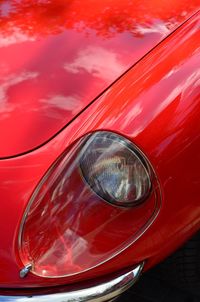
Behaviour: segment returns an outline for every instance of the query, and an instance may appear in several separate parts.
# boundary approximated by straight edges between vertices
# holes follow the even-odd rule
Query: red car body
[[[56,1],[20,0],[20,1],[0,1],[0,195],[1,199],[0,212],[0,287],[7,288],[43,287],[80,282],[119,271],[145,261],[144,270],[148,270],[175,250],[200,228],[200,208],[199,204],[200,134],[200,1],[139,0],[133,1],[124,0],[86,1]],[[85,272],[68,277],[47,279],[30,273],[26,278],[20,280],[19,271],[23,268],[18,249],[18,234],[22,217],[33,192],[48,169],[63,152],[75,141],[84,135],[98,130],[105,130],[117,133],[127,138],[139,147],[149,160],[158,179],[161,203],[158,215],[152,224],[133,244],[105,263]]]

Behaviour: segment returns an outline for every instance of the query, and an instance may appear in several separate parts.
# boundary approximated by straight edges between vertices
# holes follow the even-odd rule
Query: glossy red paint
[[[47,141],[69,122],[87,105],[115,80],[172,31],[193,14],[199,8],[199,0],[181,0],[137,0],[133,1],[127,0],[103,0],[99,1],[89,0],[83,2],[79,0],[53,0],[49,1],[27,0],[0,1],[0,137],[2,142],[0,150],[0,158],[9,157],[35,148]]]
[[[146,269],[174,250],[200,227],[199,185],[200,153],[200,126],[199,122],[200,104],[200,13],[196,13],[196,15],[158,46],[119,80],[75,120],[71,124],[45,145],[31,153],[11,159],[0,161],[0,184],[1,200],[0,223],[1,240],[0,253],[0,283],[2,287],[22,287],[55,285],[76,282],[112,272],[147,259]],[[162,195],[162,207],[156,220],[140,239],[122,253],[105,264],[83,274],[67,278],[48,280],[29,274],[27,278],[20,280],[19,273],[22,264],[19,258],[17,241],[19,225],[25,208],[32,193],[43,175],[59,155],[74,141],[87,133],[101,129],[117,132],[133,141],[147,156],[152,164],[160,184]]]

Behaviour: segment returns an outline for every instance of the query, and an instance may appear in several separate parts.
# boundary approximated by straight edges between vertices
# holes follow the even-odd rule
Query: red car
[[[133,284],[142,273],[154,266],[176,250],[200,229],[200,202],[199,197],[200,175],[200,0],[40,0],[0,0],[0,198],[0,301],[33,302],[107,301],[115,298]],[[194,251],[200,256],[200,241]],[[200,273],[196,277],[200,283]]]

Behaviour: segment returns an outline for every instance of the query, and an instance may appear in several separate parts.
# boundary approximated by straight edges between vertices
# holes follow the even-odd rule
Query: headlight
[[[135,147],[127,140],[118,135],[107,132],[99,132],[89,138],[86,143],[82,152],[81,160],[80,164],[83,175],[86,181],[93,190],[97,194],[105,200],[111,203],[122,206],[133,206],[142,202],[149,195],[151,187],[150,172],[144,158],[139,153],[137,148]]]
[[[136,240],[152,222],[156,216],[159,208],[159,192],[157,182],[150,166],[142,153],[128,140],[116,134],[104,131],[100,131],[85,136],[68,148],[52,166],[40,182],[32,196],[25,211],[21,224],[19,234],[19,254],[24,266],[30,263],[32,267],[32,273],[44,277],[57,278],[81,273],[102,264],[121,252]]]

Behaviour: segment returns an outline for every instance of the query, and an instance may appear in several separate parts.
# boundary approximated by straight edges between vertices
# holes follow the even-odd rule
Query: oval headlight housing
[[[132,206],[137,205],[144,201],[150,193],[151,188],[150,171],[147,164],[144,159],[144,156],[141,156],[138,150],[127,140],[118,135],[107,132],[97,132],[96,134],[88,138],[81,157],[80,165],[82,173],[86,181],[96,194],[103,198],[105,200],[116,205],[123,206]]]
[[[19,252],[23,265],[31,264],[33,273],[38,276],[50,278],[59,278],[82,273],[104,263],[121,252],[136,240],[154,220],[158,212],[160,201],[158,184],[150,165],[142,153],[131,142],[119,135],[105,131],[98,131],[81,138],[68,148],[57,160],[47,172],[37,187],[28,204],[21,223],[19,234]]]

